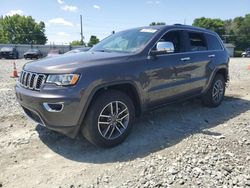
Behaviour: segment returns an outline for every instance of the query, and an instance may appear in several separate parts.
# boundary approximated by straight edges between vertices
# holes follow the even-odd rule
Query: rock
[[[184,185],[185,183],[186,182],[182,179],[178,181],[180,182],[179,183],[180,185]]]
[[[170,176],[167,183],[171,185],[172,184],[175,182],[176,177],[174,176]]]
[[[103,182],[108,183],[109,183],[109,177],[105,176],[104,176],[102,180]]]
[[[144,184],[148,181],[144,178],[141,178],[139,182],[141,183],[139,184]]]
[[[195,167],[192,172],[195,177],[199,177],[199,175],[203,172],[201,168],[197,167]]]
[[[220,139],[225,139],[225,136],[221,134],[222,135],[213,135],[213,138]]]
[[[248,180],[245,182],[245,186],[250,186],[250,180]]]
[[[168,171],[170,174],[174,175],[178,173],[180,171],[174,167],[170,167]]]
[[[235,186],[238,182],[238,179],[236,177],[232,179],[233,186],[234,184]]]
[[[229,173],[231,173],[233,168],[228,166],[224,166],[221,168]]]

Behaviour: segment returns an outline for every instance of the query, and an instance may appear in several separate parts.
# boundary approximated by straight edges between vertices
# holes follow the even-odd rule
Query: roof
[[[179,24],[175,24],[173,25],[161,25],[151,26],[139,27],[142,28],[152,28],[152,29],[154,28],[159,30],[164,29],[173,29],[171,28],[176,29],[176,28],[183,29],[189,29],[196,30],[202,32],[215,33],[214,31],[199,27],[187,25]]]

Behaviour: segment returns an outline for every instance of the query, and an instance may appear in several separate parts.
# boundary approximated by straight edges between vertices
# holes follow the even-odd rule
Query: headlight
[[[49,75],[46,81],[46,83],[51,83],[61,86],[66,86],[75,85],[79,79],[80,75],[76,74],[62,74],[60,75]]]

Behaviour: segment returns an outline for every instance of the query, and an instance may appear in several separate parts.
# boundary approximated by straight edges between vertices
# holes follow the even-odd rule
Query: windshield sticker
[[[140,31],[140,32],[153,33],[154,33],[158,30],[154,29],[143,29],[141,30]]]

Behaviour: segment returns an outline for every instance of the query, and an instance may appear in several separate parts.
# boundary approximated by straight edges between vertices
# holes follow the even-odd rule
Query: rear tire
[[[131,130],[135,117],[135,110],[134,105],[130,97],[124,93],[116,90],[109,90],[111,91],[106,91],[95,98],[90,107],[83,122],[81,130],[83,135],[88,141],[97,146],[102,147],[108,148],[109,147],[113,147],[119,144],[125,140]]]
[[[217,74],[214,79],[209,89],[206,94],[202,97],[202,101],[204,105],[211,107],[216,107],[220,105],[224,98],[225,92],[225,80],[222,74]]]

